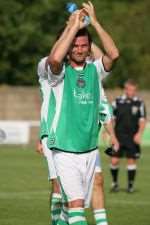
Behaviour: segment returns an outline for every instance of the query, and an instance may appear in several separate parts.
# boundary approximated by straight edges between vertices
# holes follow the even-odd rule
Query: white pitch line
[[[140,206],[144,206],[142,205],[146,206],[145,205],[149,206],[150,204],[150,202],[146,201],[138,201],[134,202],[136,201],[132,201],[128,200],[130,201],[126,200],[110,200],[106,203],[110,204],[113,203],[111,204],[116,204],[120,205],[119,204],[124,205],[128,204],[126,205],[133,205],[138,206],[136,205]]]
[[[46,190],[44,191],[36,191],[20,192],[0,192],[0,199],[44,199],[46,197],[47,199],[47,195],[49,195],[48,189],[46,192]]]
[[[32,199],[43,199],[47,198],[47,194],[48,196],[49,194],[48,190],[44,190],[40,191],[36,191],[20,192],[0,192],[0,199],[27,199],[25,200]],[[110,198],[107,202],[107,204],[123,205],[127,205],[144,206],[150,206],[150,202],[148,201],[136,201],[136,203],[133,199],[133,201],[129,200],[110,200]]]

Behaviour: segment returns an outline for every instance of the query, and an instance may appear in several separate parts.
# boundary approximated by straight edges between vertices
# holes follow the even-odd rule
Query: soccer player
[[[61,194],[60,193],[60,189],[57,181],[57,177],[54,165],[54,160],[53,160],[51,151],[47,148],[47,143],[46,145],[47,139],[48,134],[45,128],[43,131],[42,125],[42,121],[41,123],[40,136],[41,140],[37,143],[37,152],[44,154],[45,158],[46,158],[48,166],[49,180],[51,182],[51,186],[50,205],[51,225],[56,224],[60,217],[63,221],[68,221],[67,208],[63,206],[63,215],[60,216],[62,204]],[[94,182],[92,190],[92,197],[90,206],[93,208],[95,214],[97,213],[97,209],[101,210],[101,214],[102,213],[104,206],[103,182],[102,170],[98,160],[97,159],[97,163],[95,166],[95,171]],[[100,127],[103,125],[110,136],[112,145],[114,145],[118,148],[119,148],[118,143],[115,136],[112,124],[112,114],[110,110],[108,101],[105,95],[104,96],[104,91],[102,87],[102,91],[103,99],[100,105],[99,116],[99,123]],[[42,89],[43,83],[40,79],[41,90]],[[44,118],[44,115],[41,114],[41,118]],[[44,99],[44,92],[42,92],[43,93],[42,95]],[[85,207],[89,207],[89,205],[85,205]],[[99,155],[97,155],[97,157],[99,160]],[[48,107],[45,108],[46,112],[47,112],[46,108]],[[51,88],[49,84],[49,88]]]
[[[63,200],[69,204],[68,216],[69,224],[87,224],[84,215],[84,201],[91,189],[91,185],[93,181],[94,170],[98,152],[97,149],[97,140],[99,128],[98,122],[100,101],[101,79],[102,74],[107,73],[106,70],[110,70],[114,61],[118,58],[118,51],[114,43],[111,38],[97,21],[93,5],[89,2],[88,4],[83,4],[85,10],[89,14],[92,26],[95,28],[103,45],[106,52],[102,58],[92,63],[86,63],[86,58],[89,54],[91,42],[89,34],[86,29],[82,29],[85,23],[80,19],[81,9],[74,14],[74,22],[68,33],[56,46],[47,59],[41,61],[41,66],[48,75],[49,82],[52,86],[49,99],[48,128],[48,146],[53,152],[53,153],[57,174],[63,195]],[[96,212],[97,224],[107,224],[105,218],[104,211],[98,211]],[[66,64],[63,63],[64,58],[68,52],[69,54],[69,62]],[[57,223],[61,224],[61,220]]]
[[[61,206],[62,208],[61,199],[61,198],[59,186],[56,178],[57,178],[51,151],[48,149],[46,144],[48,133],[47,129],[44,129],[44,124],[45,124],[47,120],[48,108],[48,100],[47,103],[44,108],[44,110],[42,109],[43,107],[41,107],[41,116],[40,137],[41,141],[38,142],[37,147],[37,151],[45,155],[48,165],[49,178],[52,187],[50,199],[51,218],[52,224],[56,224],[60,216]],[[112,120],[111,122],[112,114],[109,108],[109,104],[105,94],[103,88],[101,88],[101,98],[102,100],[100,105],[99,114],[99,122],[100,128],[103,124],[104,126],[111,138],[111,143],[117,147],[118,143],[115,137],[113,128],[112,127]],[[92,205],[93,210],[98,209],[103,209],[104,207],[103,181],[103,179],[101,167],[99,163],[95,165],[95,174],[93,187],[92,194],[91,207]],[[40,87],[41,92],[43,101],[42,106],[45,104],[44,97],[44,95],[47,100],[48,89],[51,89],[51,87],[48,83],[47,77],[45,75],[45,71],[40,71],[40,66],[38,71]],[[91,48],[92,57],[88,58],[88,62],[94,60],[94,58],[98,58],[102,56],[102,52],[93,42]],[[63,218],[62,219],[66,221],[68,220],[67,213],[67,209],[64,208]],[[46,114],[42,113],[46,111]],[[84,207],[89,207],[89,205],[88,205]],[[95,213],[98,211],[94,211]]]
[[[44,111],[41,106],[41,122],[40,137],[41,141],[38,142],[37,147],[37,151],[45,156],[48,164],[49,179],[52,187],[50,199],[51,219],[52,224],[56,224],[59,218],[60,218],[60,214],[62,205],[61,202],[61,198],[59,186],[57,180],[56,172],[54,166],[54,164],[51,151],[47,148],[47,143],[46,145],[48,133],[46,128],[45,130],[44,128],[44,124],[43,126],[42,121],[47,121],[47,117],[48,111],[47,109],[48,105],[48,100],[47,103],[44,108]],[[112,123],[112,114],[110,111],[109,104],[105,94],[103,88],[101,88],[101,98],[102,100],[100,105],[99,114],[99,123],[100,127],[103,125],[107,131],[111,138],[111,143],[116,146],[118,145],[118,142],[115,137],[113,128]],[[97,209],[103,209],[104,207],[103,181],[103,179],[101,167],[98,162],[95,167],[95,174],[93,187],[92,194],[91,205],[95,213],[97,212]],[[46,94],[47,93],[47,89],[51,89],[51,86],[47,83],[48,81],[46,77],[44,77],[45,72],[44,74],[42,71],[38,71],[40,86],[41,93],[42,95],[43,102],[42,106],[44,103],[44,95],[47,100]],[[92,57],[88,57],[88,62],[94,60],[94,58],[98,58],[102,56],[102,52],[93,42],[91,46],[91,51]],[[64,208],[63,211],[64,211],[62,220],[68,221],[67,213],[67,209]],[[44,118],[44,116],[43,111],[47,113],[46,114]],[[89,205],[88,205],[84,207],[89,207]],[[45,91],[43,90],[46,89]]]
[[[56,172],[53,159],[52,156],[52,152],[48,149],[47,144],[48,131],[47,127],[47,123],[48,105],[49,95],[51,88],[47,81],[46,76],[45,78],[43,73],[43,76],[41,76],[39,77],[40,89],[42,97],[41,113],[40,132],[40,140],[37,144],[37,152],[38,152],[44,155],[46,159],[48,168],[48,175],[49,173],[48,180],[49,180],[51,184],[50,202],[50,206],[51,224],[53,225],[57,224],[57,222],[60,216],[62,204],[62,200],[60,192],[60,188],[58,183],[57,178]]]
[[[144,102],[137,95],[137,83],[133,80],[129,80],[125,82],[124,89],[124,94],[121,96],[116,98],[112,105],[114,114],[115,132],[117,137],[120,144],[120,148],[114,157],[111,158],[111,167],[112,181],[113,179],[112,186],[112,191],[119,191],[118,181],[118,177],[119,167],[120,158],[124,156],[127,158],[128,185],[127,190],[131,194],[134,190],[133,186],[136,174],[136,170],[137,166],[136,164],[137,160],[140,156],[141,151],[140,150],[141,138],[145,127],[146,121],[146,115]]]

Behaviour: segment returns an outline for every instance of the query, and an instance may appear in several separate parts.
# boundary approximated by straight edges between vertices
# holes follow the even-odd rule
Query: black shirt
[[[112,105],[113,109],[113,113],[115,118],[115,132],[118,138],[120,139],[132,138],[137,131],[138,131],[139,125],[139,119],[144,118],[146,118],[146,112],[144,103],[139,97],[135,96],[132,98],[127,98],[127,96],[126,95],[122,95],[124,96],[117,97],[113,103]]]

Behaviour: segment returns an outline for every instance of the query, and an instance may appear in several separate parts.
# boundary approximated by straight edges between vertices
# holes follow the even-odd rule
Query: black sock
[[[118,175],[119,169],[117,167],[115,168],[110,167],[112,168],[110,169],[112,177],[113,183],[117,184],[118,182]]]
[[[133,184],[135,179],[136,173],[136,169],[130,170],[128,168],[128,187],[131,188],[133,187]]]

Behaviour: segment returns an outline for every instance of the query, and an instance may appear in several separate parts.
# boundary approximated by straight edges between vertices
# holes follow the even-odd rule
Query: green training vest
[[[62,101],[61,104],[61,108],[59,116],[58,123],[55,130],[51,127],[50,132],[48,139],[48,147],[52,149],[58,149],[61,151],[76,153],[82,153],[90,151],[97,147],[97,141],[99,130],[99,112],[100,94],[99,79],[100,79],[94,64],[86,64],[83,70],[79,71],[76,70],[69,65],[66,66],[64,81]]]

